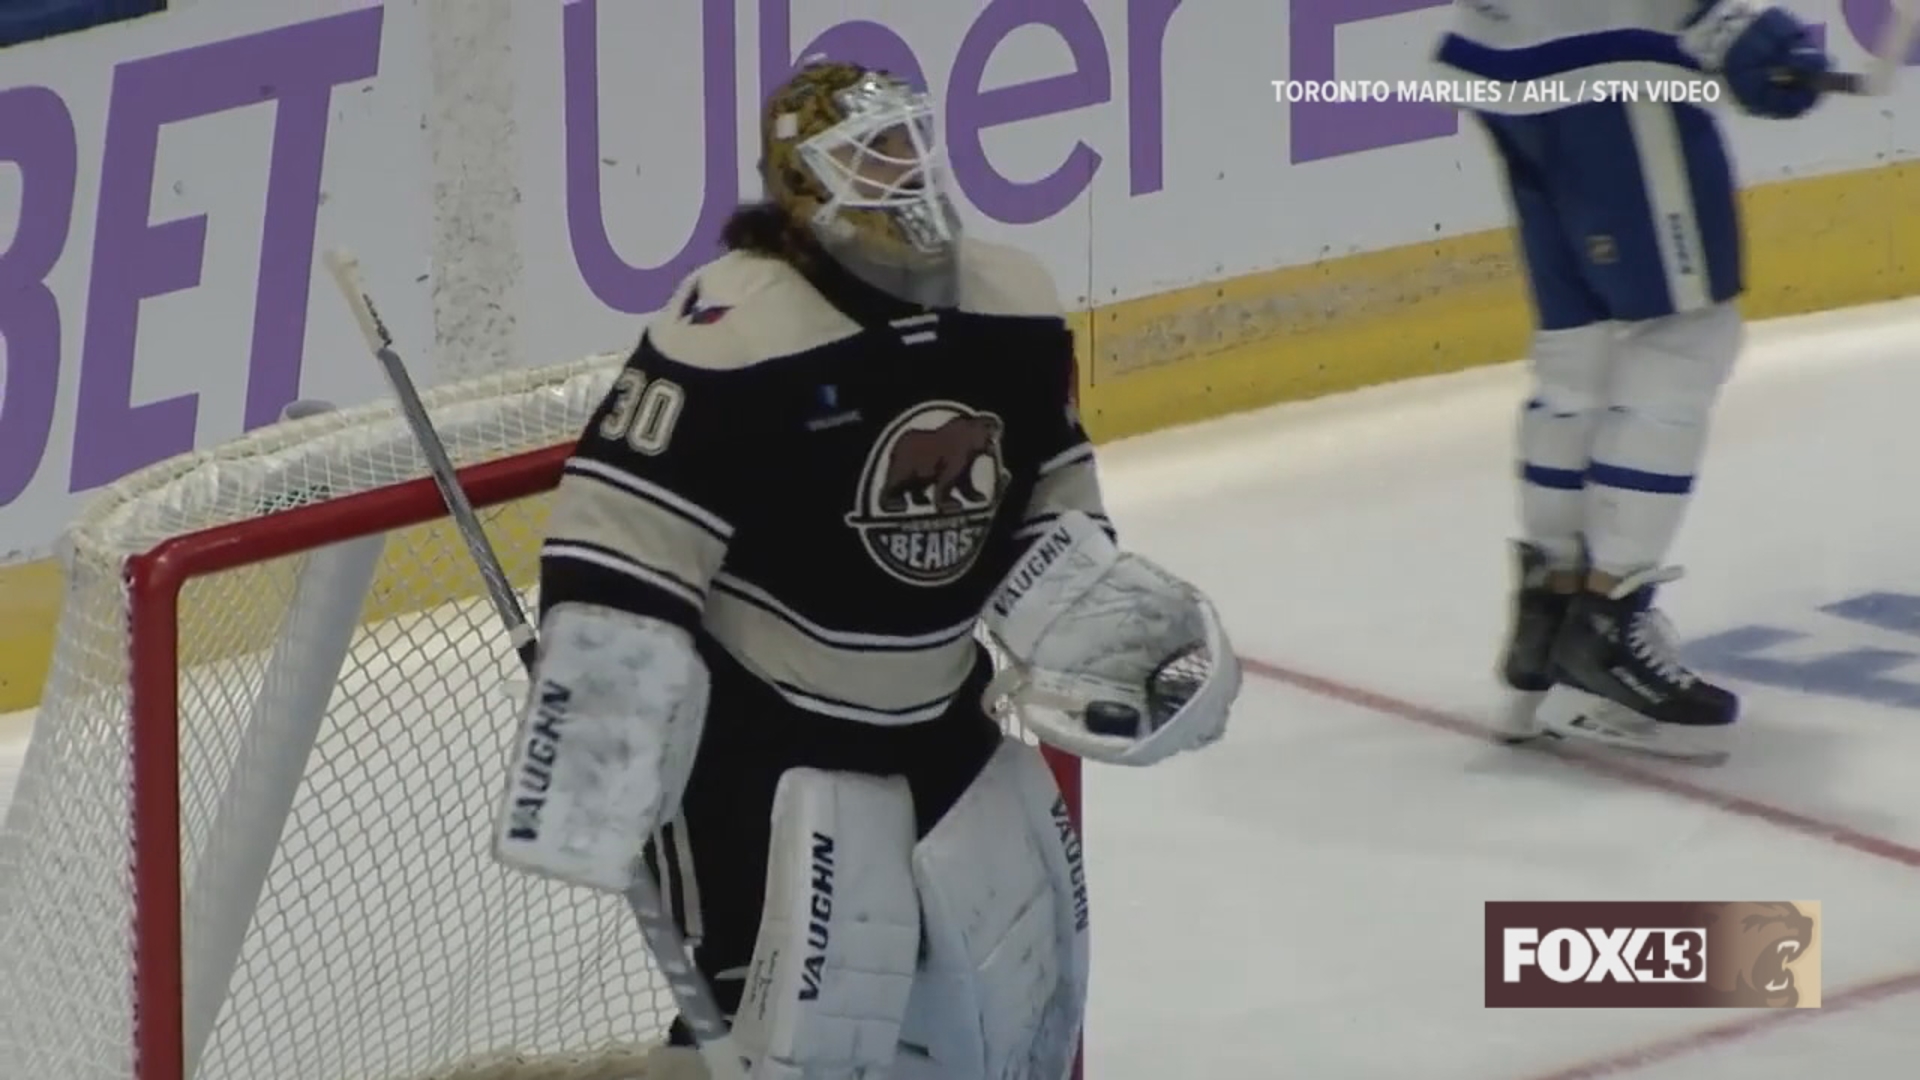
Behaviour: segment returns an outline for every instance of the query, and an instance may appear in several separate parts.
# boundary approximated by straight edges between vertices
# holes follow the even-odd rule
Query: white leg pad
[[[901,1038],[913,1047],[924,1048],[952,1080],[996,1080],[1007,1077],[1053,1080],[1066,1076],[1074,1060],[1085,1007],[1088,975],[1088,902],[1081,845],[1060,792],[1037,749],[1008,738],[958,802],[914,850],[913,864],[924,916],[928,952]]]
[[[753,1080],[884,1080],[891,1068],[920,953],[920,920],[911,864],[916,832],[912,793],[904,780],[794,768],[783,776],[776,791],[768,875],[762,921],[735,1026],[735,1036],[755,1063]]]

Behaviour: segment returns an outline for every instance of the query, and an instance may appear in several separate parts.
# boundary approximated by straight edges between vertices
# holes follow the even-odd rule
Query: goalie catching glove
[[[1025,726],[1049,745],[1088,759],[1133,766],[1148,765],[1220,739],[1241,684],[1241,670],[1215,608],[1197,589],[1148,560],[1124,551],[1087,515],[1075,511],[1060,516],[1019,561],[988,605],[982,621],[1008,662],[985,691],[988,711],[1009,706]]]
[[[493,850],[496,860],[517,870],[610,892],[626,892],[637,879],[647,838],[678,810],[701,738],[709,692],[709,673],[686,630],[662,621],[598,606],[559,603],[546,615],[541,638],[542,650],[509,767],[507,790],[496,817]]]

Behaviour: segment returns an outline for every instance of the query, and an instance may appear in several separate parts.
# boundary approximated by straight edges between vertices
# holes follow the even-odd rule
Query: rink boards
[[[54,392],[34,363],[7,386],[14,488],[0,475],[0,634],[0,710],[34,704],[46,669],[62,581],[45,553],[103,477],[168,449],[213,445],[273,416],[274,394],[293,391],[350,405],[387,394],[326,283],[262,277],[261,267],[312,261],[264,241],[352,245],[422,381],[440,381],[503,363],[545,364],[629,344],[662,286],[690,266],[716,192],[750,194],[752,160],[735,145],[761,93],[811,37],[853,32],[838,5],[788,0],[650,8],[594,3],[398,5],[292,0],[254,10],[198,7],[16,50],[23,80],[42,79],[64,103],[80,148],[66,250],[45,278],[67,333],[14,343],[52,357]],[[1082,412],[1100,442],[1270,404],[1515,358],[1530,321],[1494,170],[1475,125],[1448,111],[1403,104],[1353,110],[1275,104],[1267,79],[1414,71],[1446,18],[1444,3],[1411,0],[1361,12],[1330,0],[1202,5],[1152,0],[1097,0],[1011,26],[1001,6],[937,6],[887,14],[881,22],[948,101],[956,178],[982,235],[1031,249],[1053,272],[1080,331]],[[1887,100],[1836,99],[1794,125],[1726,117],[1746,191],[1751,315],[1762,318],[1903,296],[1920,289],[1920,222],[1912,213],[1910,84]],[[323,127],[286,129],[318,172],[310,188],[277,165],[270,106],[225,109],[167,125],[144,190],[106,182],[107,132],[158,71],[275,69],[289,55],[324,60],[334,111]],[[153,226],[202,214],[209,225],[192,287],[92,307],[117,237],[98,222]],[[518,127],[475,122],[483,99],[424,77],[439,50],[479,47],[512,45],[464,72],[513,101]],[[704,101],[701,123],[630,114],[661,79]],[[1867,25],[1807,1],[1841,64],[1858,66]],[[1034,87],[1037,112],[1017,122],[990,116],[1006,87]],[[729,10],[738,44],[758,44],[757,65],[720,47]],[[1062,40],[1085,99],[1059,92]],[[616,41],[632,63],[585,65]],[[416,581],[419,569],[396,557],[387,578]],[[598,120],[592,155],[568,141]],[[972,65],[990,54],[993,79]]]
[[[1272,404],[1509,360],[1522,353],[1531,318],[1509,236],[1503,229],[1367,253],[1127,301],[1077,317],[1083,356],[1083,410],[1096,440],[1102,442]],[[1742,197],[1752,244],[1751,291],[1742,306],[1756,319],[1795,314],[1899,297],[1920,291],[1920,261],[1901,254],[1920,250],[1920,217],[1910,212],[1920,166],[1903,164],[1756,187]],[[59,609],[62,582],[56,564],[46,560],[0,570],[0,711],[36,705]],[[430,568],[408,560],[410,550],[457,550],[457,541],[445,535],[391,545],[378,597],[424,588],[429,602],[471,594],[480,581],[472,569],[449,561]],[[530,534],[506,539],[518,581],[532,570]],[[373,616],[419,608],[411,595],[403,608],[376,605]],[[258,617],[226,609],[210,618]]]

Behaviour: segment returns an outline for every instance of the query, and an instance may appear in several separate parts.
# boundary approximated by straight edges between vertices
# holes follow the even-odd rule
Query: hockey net
[[[674,1013],[623,900],[515,874],[491,861],[487,829],[524,686],[513,651],[398,411],[379,404],[290,420],[214,449],[149,467],[102,493],[64,540],[67,588],[54,661],[0,845],[0,1072],[49,1080],[604,1080],[634,1076]],[[556,368],[486,377],[428,393],[427,405],[509,575],[523,590],[533,582],[547,498],[570,446],[620,365],[607,355]],[[1078,776],[1071,758],[1053,762],[1078,816]]]

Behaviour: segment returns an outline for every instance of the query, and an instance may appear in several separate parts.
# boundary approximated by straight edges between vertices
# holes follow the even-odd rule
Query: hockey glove
[[[1812,81],[1830,69],[1830,58],[1815,45],[1807,27],[1782,7],[1757,8],[1744,0],[1718,0],[1709,3],[1683,30],[1680,39],[1681,48],[1700,62],[1707,72],[1721,74],[1734,98],[1751,114],[1782,119],[1797,118],[1811,109],[1820,96]]]
[[[1072,512],[1061,516],[1020,559],[983,614],[982,622],[1005,665],[984,696],[990,712],[1006,706],[1044,743],[1089,759],[1139,767],[1214,742],[1222,735],[1241,682],[1241,669],[1213,605],[1192,586],[1145,559],[1122,551],[1089,516]]]

